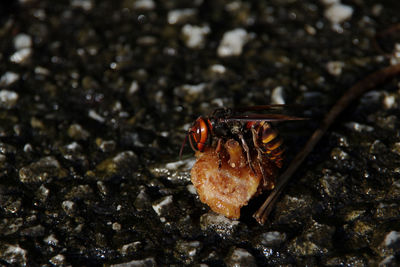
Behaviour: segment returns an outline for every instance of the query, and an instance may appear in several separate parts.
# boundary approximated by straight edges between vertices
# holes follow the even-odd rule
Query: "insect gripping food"
[[[187,139],[191,147],[195,152],[196,162],[191,171],[191,180],[197,191],[202,202],[207,204],[212,210],[229,218],[236,219],[240,218],[240,209],[247,204],[250,199],[265,190],[273,190],[278,171],[282,166],[284,149],[283,141],[278,132],[270,123],[283,121],[304,120],[302,118],[279,114],[258,114],[245,112],[280,109],[285,105],[262,105],[235,109],[227,108],[216,109],[211,115],[197,118],[188,131],[180,151],[181,155]]]

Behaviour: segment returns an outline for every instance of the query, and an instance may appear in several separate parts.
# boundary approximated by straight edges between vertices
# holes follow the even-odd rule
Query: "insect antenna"
[[[182,158],[183,150],[186,144],[187,140],[188,139],[189,139],[189,143],[191,147],[194,150],[192,151],[197,151],[197,150],[194,145],[192,139],[190,138],[190,134],[194,133],[192,132],[194,131],[188,131],[183,142],[182,143],[179,154],[179,158],[181,159]]]
[[[188,131],[182,143],[179,154],[179,158],[181,161],[182,157],[183,150],[186,144],[189,133],[189,131]]]

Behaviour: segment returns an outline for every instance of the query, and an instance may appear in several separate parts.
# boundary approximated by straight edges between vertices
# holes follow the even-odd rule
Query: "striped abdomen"
[[[283,163],[283,154],[284,150],[283,145],[283,140],[280,136],[277,130],[273,128],[269,123],[260,121],[262,122],[251,122],[247,124],[248,129],[249,128],[253,127],[258,134],[258,145],[269,158],[272,161],[277,165],[277,167],[281,168]]]

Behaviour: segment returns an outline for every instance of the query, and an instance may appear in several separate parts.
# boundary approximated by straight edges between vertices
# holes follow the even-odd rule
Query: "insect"
[[[195,151],[203,152],[208,147],[214,147],[218,155],[221,149],[221,144],[229,139],[233,139],[239,142],[244,151],[250,169],[254,172],[254,168],[253,164],[257,164],[262,173],[264,185],[268,182],[262,166],[263,157],[267,157],[272,162],[279,168],[282,167],[284,147],[283,146],[283,141],[278,132],[272,125],[271,122],[291,121],[298,120],[305,120],[303,118],[274,113],[266,114],[256,114],[252,113],[246,114],[246,112],[253,111],[258,111],[284,108],[287,105],[262,105],[260,106],[255,106],[232,109],[233,108],[219,108],[214,110],[211,115],[198,117],[189,129],[181,147],[180,156],[182,155],[183,149],[188,138],[191,148]],[[256,162],[252,162],[252,153],[256,153]]]

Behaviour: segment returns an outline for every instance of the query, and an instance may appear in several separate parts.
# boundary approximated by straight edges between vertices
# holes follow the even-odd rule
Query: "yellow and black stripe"
[[[283,140],[280,136],[277,130],[273,128],[269,123],[265,122],[259,122],[252,126],[259,132],[259,137],[261,140],[263,151],[267,155],[269,159],[277,165],[277,167],[281,168],[283,163],[283,154],[284,150],[283,145]]]

